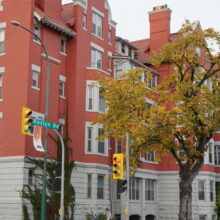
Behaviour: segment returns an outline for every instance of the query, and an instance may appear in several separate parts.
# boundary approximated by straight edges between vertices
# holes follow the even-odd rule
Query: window
[[[214,181],[212,180],[210,180],[210,201],[214,201]]]
[[[105,140],[104,139],[102,140],[98,139],[98,153],[100,153],[104,154],[105,152]],[[98,136],[102,135],[103,133],[103,132],[102,128],[98,128]]]
[[[97,82],[98,81],[87,80],[86,82],[87,86],[86,91],[86,111],[94,112],[98,112],[103,113],[106,111],[105,104],[105,100],[99,85]]]
[[[82,26],[85,30],[87,27],[87,15],[85,14],[83,14],[82,21]]]
[[[112,41],[112,31],[110,29],[108,32],[108,43],[110,43],[111,45]]]
[[[130,178],[129,185],[129,199],[132,200],[139,200],[140,198],[139,194],[140,186],[140,179],[138,178]]]
[[[116,153],[122,153],[122,140],[118,140],[117,142],[116,140],[116,150],[115,148]]]
[[[38,90],[39,86],[39,72],[35,71],[33,71],[32,78],[32,88],[37,88]]]
[[[5,29],[1,28],[0,29],[0,54],[4,54],[4,48],[5,34]]]
[[[34,183],[34,170],[33,169],[29,169],[28,172],[28,185],[33,185]]]
[[[0,101],[3,97],[2,94],[3,80],[3,74],[4,73],[0,72]]]
[[[88,92],[87,91],[88,95],[88,101],[87,106],[88,110],[93,110],[94,108],[94,86],[90,85],[89,85],[87,90]]]
[[[0,11],[3,11],[3,7],[2,2],[4,0],[0,0]]]
[[[93,145],[92,147],[93,139],[92,141],[93,137],[92,139],[93,135],[93,128],[91,127],[87,127],[87,136],[88,134],[87,143],[87,152],[92,152],[92,151]]]
[[[92,198],[92,174],[87,174],[87,198],[90,199]]]
[[[101,17],[98,13],[94,12],[93,11],[92,20],[92,33],[101,38],[102,36],[102,15]]]
[[[209,142],[208,145],[208,151],[209,163],[213,163],[212,154],[213,156],[212,151],[212,143]]]
[[[95,68],[102,69],[102,52],[96,49],[97,48],[92,48],[91,53],[91,67]]]
[[[198,183],[198,199],[201,200],[205,200],[205,181],[203,180],[199,180]]]
[[[107,156],[108,154],[108,139],[104,139],[102,140],[96,138],[101,135],[102,135],[103,132],[102,127],[101,125],[91,125],[91,123],[87,122],[86,122],[85,147],[85,149],[86,153],[91,154],[96,154],[104,156]]]
[[[32,65],[32,85],[31,85],[33,89],[35,89],[39,90],[39,81],[40,67],[33,64]]]
[[[215,165],[220,165],[220,145],[215,145],[214,148],[215,163]]]
[[[155,199],[155,185],[156,181],[152,179],[146,179],[145,182],[145,200],[150,201],[154,201]]]
[[[152,153],[145,153],[144,157],[145,161],[155,162],[155,152],[150,152]]]
[[[108,55],[108,70],[110,70],[111,72],[112,68],[112,57]]]
[[[35,41],[39,41],[38,37],[39,39],[40,37],[40,23],[39,22],[35,17],[34,22],[34,33],[36,36],[34,38]]]
[[[97,182],[97,199],[104,199],[104,175],[98,175]]]
[[[66,54],[66,39],[63,37],[61,37],[61,53]]]
[[[206,220],[206,215],[200,215],[199,218],[199,220]]]
[[[104,113],[105,111],[105,100],[103,96],[101,91],[100,90],[99,88],[99,112],[100,112]]]

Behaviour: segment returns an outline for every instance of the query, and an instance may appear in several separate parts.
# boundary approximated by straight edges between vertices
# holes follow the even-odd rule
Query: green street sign
[[[32,120],[32,124],[35,125],[49,128],[57,130],[61,129],[60,128],[60,124],[58,124],[46,121],[41,120],[34,118]]]

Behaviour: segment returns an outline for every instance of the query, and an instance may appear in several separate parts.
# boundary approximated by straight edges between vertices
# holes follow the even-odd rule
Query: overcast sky
[[[112,16],[113,20],[117,23],[117,36],[127,39],[131,41],[136,40],[147,38],[149,37],[149,25],[148,12],[152,10],[154,6],[162,5],[167,4],[172,11],[171,20],[171,32],[173,33],[178,31],[185,19],[189,19],[191,21],[195,21],[199,20],[203,29],[210,27],[212,27],[216,30],[220,31],[220,0],[108,0],[111,8]],[[61,0],[65,3],[72,2],[71,0]]]

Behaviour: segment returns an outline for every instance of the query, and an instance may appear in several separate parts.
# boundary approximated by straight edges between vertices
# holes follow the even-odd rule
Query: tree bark
[[[179,215],[179,220],[192,220],[192,182],[188,180],[184,179],[182,179],[180,183],[180,198]]]

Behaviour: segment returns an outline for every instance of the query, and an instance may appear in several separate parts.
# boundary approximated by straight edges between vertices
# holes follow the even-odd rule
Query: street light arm
[[[39,37],[39,36],[32,31],[28,29],[19,23],[20,22],[15,21],[11,21],[11,24],[15,25],[13,26],[18,26],[27,31],[36,37],[40,42],[43,47],[44,50],[47,58],[49,61],[49,58],[46,47],[43,42]]]

